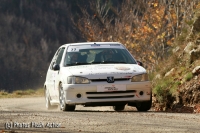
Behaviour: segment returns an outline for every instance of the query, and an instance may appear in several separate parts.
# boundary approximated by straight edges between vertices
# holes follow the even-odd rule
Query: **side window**
[[[58,52],[56,60],[56,64],[60,64],[63,54],[65,48],[63,48]]]
[[[57,52],[53,59],[52,63],[51,64],[51,68],[50,66],[51,70],[53,66],[55,64],[60,64],[64,50],[66,49],[64,48],[60,48]]]

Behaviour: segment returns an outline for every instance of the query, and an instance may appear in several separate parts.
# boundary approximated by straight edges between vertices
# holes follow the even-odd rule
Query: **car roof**
[[[81,42],[77,43],[70,43],[62,45],[64,46],[69,46],[82,45],[86,45],[99,44],[103,45],[106,44],[104,45],[109,44],[118,44],[123,45],[121,43],[117,42]]]

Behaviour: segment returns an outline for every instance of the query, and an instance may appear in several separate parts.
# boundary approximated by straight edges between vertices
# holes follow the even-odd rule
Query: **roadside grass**
[[[40,89],[34,89],[36,90],[32,89],[22,90],[18,90],[11,92],[11,93],[4,90],[0,90],[0,98],[14,98],[29,97],[35,97],[44,96],[44,89],[42,88],[38,88]]]
[[[170,99],[176,98],[179,94],[179,88],[185,84],[187,82],[193,79],[192,68],[193,68],[200,63],[198,62],[193,66],[188,64],[185,60],[181,58],[176,58],[179,56],[177,55],[173,55],[166,60],[166,63],[162,63],[158,64],[156,71],[154,73],[153,72],[151,76],[153,91],[154,96],[155,96],[158,103],[165,104],[172,102],[172,100]],[[173,69],[170,74],[171,75],[166,76],[165,74],[171,71]],[[159,78],[156,78],[157,75],[160,75]]]
[[[186,74],[185,79],[186,81],[190,81],[193,77],[193,76],[192,72],[190,72]]]
[[[156,94],[157,100],[160,102],[158,103],[162,103],[166,101],[167,100],[167,96],[169,95],[173,95],[172,93],[175,91],[171,89],[173,88],[174,89],[173,85],[172,87],[173,80],[171,79],[162,79],[164,80],[159,80],[153,88],[153,93]]]
[[[196,41],[199,36],[199,34],[191,34],[190,31],[193,25],[195,20],[187,21],[187,20],[185,21],[186,25],[182,30],[180,36],[176,37],[173,44],[169,50],[167,55],[169,55],[164,60],[158,61],[158,63],[155,67],[155,69],[152,74],[151,77],[153,91],[153,95],[156,99],[156,103],[160,103],[160,105],[173,105],[175,100],[176,99],[180,96],[181,97],[186,94],[181,94],[181,89],[185,88],[185,87],[190,80],[193,80],[194,76],[192,72],[193,69],[200,64],[200,60],[196,59],[195,60],[194,62],[190,62],[191,58],[190,54],[186,53],[185,49],[189,42],[199,43]],[[189,98],[187,101],[190,100]],[[194,48],[189,48],[192,49]]]
[[[185,82],[190,80],[191,78],[192,80],[192,73],[190,73],[187,65],[184,66],[180,64],[184,63],[179,59],[177,55],[173,55],[167,59],[166,62],[162,63],[157,66],[158,69],[153,73],[152,80],[153,84],[152,85],[153,89],[153,93],[159,103],[165,103],[177,95],[179,90],[179,86]],[[169,76],[164,76],[167,74],[165,73],[171,72]],[[160,77],[161,78],[155,78],[159,73]],[[173,67],[173,71],[171,71],[172,70]]]

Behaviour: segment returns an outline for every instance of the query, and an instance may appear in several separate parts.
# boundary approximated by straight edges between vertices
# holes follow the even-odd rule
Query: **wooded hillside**
[[[150,71],[154,71],[154,66],[165,59],[169,55],[170,49],[173,46],[177,39],[181,41],[180,35],[184,35],[184,28],[193,23],[192,19],[194,15],[195,10],[198,9],[198,0],[114,0],[31,0],[0,0],[0,56],[1,70],[0,81],[1,79],[0,88],[2,90],[11,91],[17,89],[42,87],[45,79],[47,69],[53,55],[59,46],[66,43],[89,41],[117,41],[126,45],[126,46],[136,58],[144,63],[146,68]]]

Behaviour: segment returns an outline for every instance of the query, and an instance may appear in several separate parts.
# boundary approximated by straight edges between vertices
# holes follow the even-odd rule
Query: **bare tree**
[[[80,6],[84,17],[79,18],[78,27],[89,41],[118,41],[126,45],[133,55],[144,62],[149,66],[153,66],[166,57],[168,49],[173,45],[173,41],[181,34],[181,30],[185,25],[184,20],[188,20],[193,18],[194,7],[198,0],[158,0],[133,0],[124,0],[121,6],[115,7],[107,2],[103,3],[99,1],[90,1],[90,7],[84,8]],[[89,12],[88,13],[88,8],[93,11],[91,16]]]

